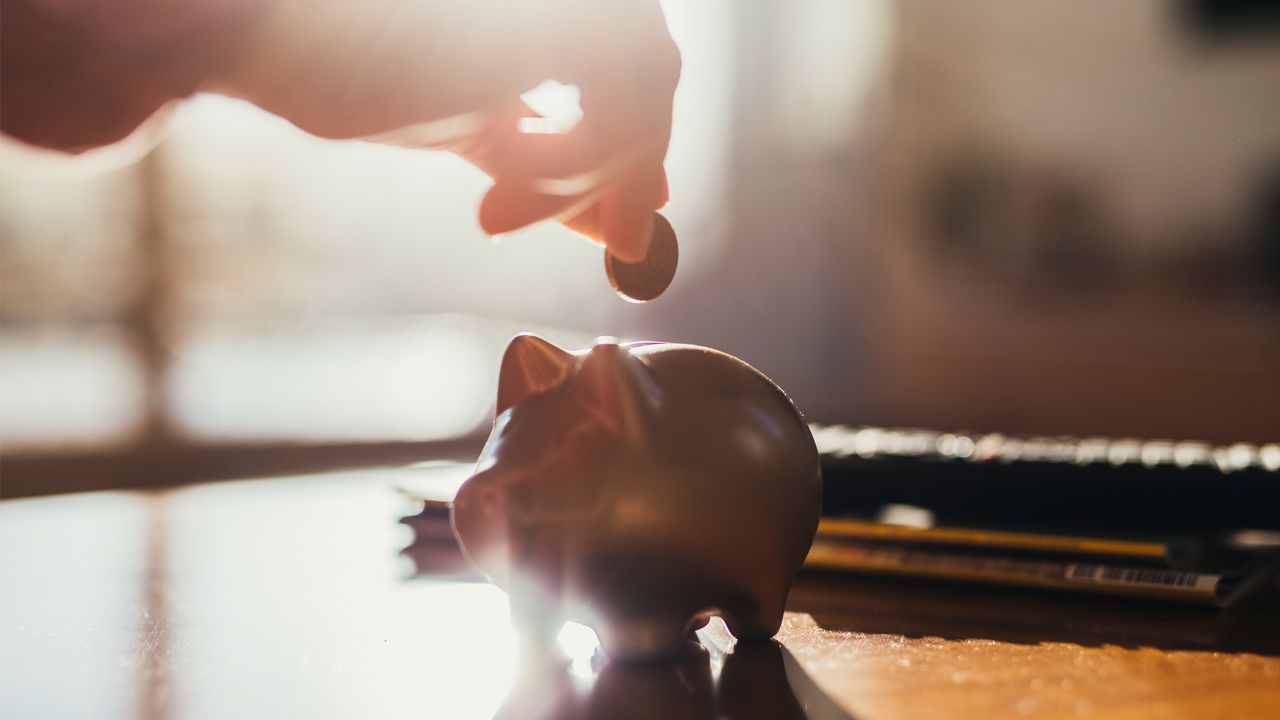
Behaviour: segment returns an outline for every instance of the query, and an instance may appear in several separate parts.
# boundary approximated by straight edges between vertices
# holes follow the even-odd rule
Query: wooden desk
[[[394,520],[407,509],[394,484],[412,474],[459,472],[449,469],[369,472],[194,487],[161,494],[102,493],[0,503],[0,713],[4,718],[492,718],[695,718],[1280,717],[1280,633],[1275,616],[1225,617],[1197,609],[834,578],[807,578],[796,587],[779,645],[734,648],[714,626],[701,634],[708,649],[675,662],[628,669],[590,660],[590,644],[566,633],[572,663],[518,658],[503,594],[485,583],[407,579],[407,563],[397,553],[409,536]]]

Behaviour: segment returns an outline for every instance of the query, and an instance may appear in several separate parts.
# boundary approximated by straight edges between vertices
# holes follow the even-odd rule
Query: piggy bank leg
[[[563,538],[560,532],[517,526],[514,522],[510,528],[509,564],[511,569],[507,581],[512,623],[520,642],[527,650],[539,652],[552,646],[565,620],[562,592]]]
[[[558,634],[564,623],[561,605],[555,598],[549,597],[539,588],[520,587],[518,583],[513,583],[508,593],[510,602],[512,626],[523,651],[538,653],[543,653],[554,646]]]
[[[679,655],[691,648],[688,631],[689,615],[662,614],[645,616],[611,617],[599,623],[596,629],[603,650],[611,658],[623,661],[634,661]]]
[[[780,599],[747,602],[735,607],[724,608],[722,618],[735,638],[740,641],[768,640],[778,633],[782,623],[785,603],[785,597]]]

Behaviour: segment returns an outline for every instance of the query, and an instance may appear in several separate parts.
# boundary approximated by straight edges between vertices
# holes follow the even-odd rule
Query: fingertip
[[[610,253],[620,260],[627,263],[637,263],[644,260],[649,248],[654,222],[651,211],[642,217],[607,224],[604,231],[604,242]]]
[[[660,206],[665,185],[665,173],[659,163],[636,169],[624,176],[601,201],[600,230],[610,253],[623,262],[633,263],[643,261],[648,251],[654,224],[655,208]]]
[[[599,229],[599,204],[597,203],[578,213],[566,218],[561,221],[565,227],[578,234],[594,244],[603,246],[604,242]]]
[[[493,235],[515,231],[539,221],[556,217],[574,202],[574,198],[547,195],[523,188],[497,182],[482,198],[478,214],[481,229],[489,235]]]
[[[493,186],[482,198],[478,211],[478,222],[483,232],[491,236],[495,236],[516,229],[510,226],[503,208],[502,193],[497,186]]]

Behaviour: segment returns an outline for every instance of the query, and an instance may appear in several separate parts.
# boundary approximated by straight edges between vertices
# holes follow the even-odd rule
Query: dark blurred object
[[[413,563],[415,576],[460,580],[484,580],[482,576],[464,555],[453,533],[450,521],[450,502],[423,498],[410,491],[404,491],[411,501],[418,503],[418,511],[400,518],[399,522],[409,528],[413,534],[412,542],[400,552]]]
[[[1241,34],[1274,33],[1280,32],[1280,4],[1270,0],[1183,0],[1180,4],[1181,17],[1195,32],[1216,37],[1237,36]]]
[[[940,165],[925,204],[934,244],[954,262],[963,263],[970,271],[1013,286],[1023,292],[1045,294],[1113,290],[1126,279],[1116,269],[1123,250],[1121,236],[1094,179],[1059,168],[1023,167],[996,152],[965,151]]]
[[[815,437],[824,462],[824,522],[806,565],[810,567],[1171,599],[1230,607],[1275,603],[1280,596],[1280,513],[1280,444],[1215,447],[1202,443],[1093,438],[1041,438],[877,428],[815,427]]]
[[[811,408],[799,388],[794,393],[813,421],[937,427],[998,427],[1024,434],[1203,438],[1214,443],[1274,441],[1275,417],[1258,398],[1277,396],[1277,284],[1270,260],[1272,170],[1280,147],[1279,38],[1250,36],[1247,29],[1274,30],[1273,11],[1259,3],[1090,2],[1051,6],[1002,1],[962,7],[914,0],[895,4],[896,41],[890,64],[888,114],[874,151],[876,200],[860,208],[874,232],[865,257],[838,265],[861,308],[874,308],[871,340],[850,353],[872,370],[873,379],[853,389],[864,406],[838,415]],[[1239,22],[1240,32],[1209,33]],[[772,372],[791,391],[788,376]]]
[[[1256,206],[1257,228],[1254,245],[1255,263],[1258,273],[1275,293],[1280,297],[1280,160],[1273,162],[1262,182],[1260,182]]]
[[[400,466],[426,458],[460,460],[472,457],[480,447],[481,437],[465,437],[440,441],[394,442],[332,442],[190,443],[179,445],[37,454],[7,453],[0,467],[4,481],[0,486],[0,501],[28,497],[109,490],[171,488],[202,482],[291,475],[349,469]]]
[[[929,508],[939,525],[995,527],[1032,532],[1109,533],[1118,538],[1157,534],[1205,535],[1247,528],[1280,530],[1280,444],[1216,446],[1201,443],[1094,438],[1043,438],[836,426],[816,429],[814,434],[823,457],[825,514],[874,517],[882,506],[899,503]]]

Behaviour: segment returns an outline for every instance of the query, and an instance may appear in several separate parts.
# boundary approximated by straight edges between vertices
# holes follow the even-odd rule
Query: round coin
[[[605,256],[605,267],[608,280],[616,292],[627,301],[637,303],[650,301],[660,296],[672,282],[676,271],[679,255],[677,237],[670,223],[660,214],[655,213],[650,245],[644,260],[634,263],[622,262],[606,251]]]

